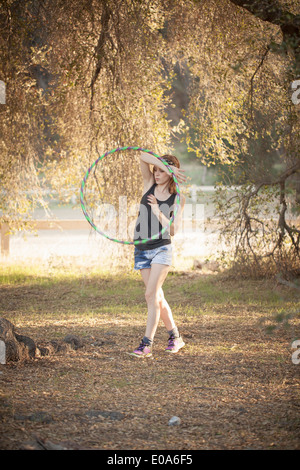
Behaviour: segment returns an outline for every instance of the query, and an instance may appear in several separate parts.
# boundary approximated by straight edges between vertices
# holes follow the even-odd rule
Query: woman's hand
[[[153,212],[156,216],[158,216],[160,211],[158,202],[154,195],[150,194],[148,196],[148,204],[150,205]]]
[[[174,167],[176,166],[171,166],[172,169],[175,175],[177,180],[178,180],[178,183],[183,183],[187,181],[187,178],[184,173],[186,171],[180,168]]]
[[[148,203],[151,207],[153,214],[157,217],[159,221],[162,225],[167,227],[169,222],[169,221],[163,213],[164,212],[160,211],[158,202],[154,195],[150,194],[148,196]]]

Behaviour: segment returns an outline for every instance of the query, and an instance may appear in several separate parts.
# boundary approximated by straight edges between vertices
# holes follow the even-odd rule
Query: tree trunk
[[[4,318],[0,318],[0,340],[4,345],[4,347],[2,343],[2,364],[9,362],[15,362],[24,360],[29,359],[35,357],[36,347],[35,343],[32,339],[22,335],[18,335],[15,331],[15,328],[13,324]]]

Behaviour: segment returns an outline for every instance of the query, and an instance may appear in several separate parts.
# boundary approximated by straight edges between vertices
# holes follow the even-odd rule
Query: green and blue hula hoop
[[[90,167],[87,171],[82,181],[80,192],[80,197],[81,207],[84,215],[86,219],[94,230],[101,235],[110,240],[119,243],[129,245],[140,245],[146,243],[150,240],[158,239],[170,226],[173,222],[176,215],[178,211],[180,203],[180,192],[179,185],[173,170],[166,162],[163,158],[153,152],[149,150],[138,147],[132,146],[127,146],[125,147],[119,147],[112,150],[108,151],[98,158]],[[138,241],[120,240],[116,238],[111,237],[104,232],[98,227],[94,223],[91,217],[88,213],[85,205],[84,198],[84,189],[89,176],[91,172],[96,166],[99,162],[109,155],[121,151],[125,151],[127,150],[143,151],[150,154],[162,161],[163,163],[171,174],[174,180],[176,187],[177,192],[176,197],[176,202],[173,213],[167,226],[163,227],[158,233],[148,238],[143,239]]]

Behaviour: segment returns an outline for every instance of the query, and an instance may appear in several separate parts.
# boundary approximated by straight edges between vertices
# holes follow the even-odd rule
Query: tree
[[[299,136],[299,109],[291,102],[291,84],[297,79],[299,71],[299,6],[293,1],[295,13],[288,11],[277,1],[222,2],[222,10],[219,2],[198,2],[182,3],[182,13],[174,23],[170,37],[174,38],[174,46],[181,52],[182,60],[188,61],[193,81],[187,115],[186,139],[190,147],[206,165],[220,164],[226,167],[227,181],[240,184],[240,189],[233,194],[227,194],[227,188],[218,191],[216,202],[223,232],[229,243],[234,246],[236,259],[247,264],[253,264],[259,272],[268,260],[268,270],[283,269],[295,273],[299,272],[299,254],[300,231],[293,216],[299,213],[299,175],[300,171]],[[180,30],[186,41],[176,42]],[[272,169],[272,160],[276,165]]]
[[[2,177],[1,219],[17,229],[36,204],[42,203],[41,190],[43,185],[49,184],[63,196],[68,188],[77,189],[88,166],[103,152],[114,147],[128,144],[143,145],[164,153],[170,148],[169,128],[165,108],[168,100],[163,91],[169,87],[169,80],[161,73],[162,65],[160,58],[162,39],[157,30],[162,24],[158,12],[160,2],[151,0],[143,2],[97,1],[27,0],[21,3],[8,0],[1,5],[2,31],[2,76],[9,85],[7,106],[2,108],[3,144],[1,151]],[[128,185],[128,193],[136,182],[138,168],[136,159],[127,167],[123,179],[119,174],[124,171],[124,162],[114,164],[114,176]],[[42,71],[47,79],[46,93],[39,85]],[[28,195],[29,187],[33,196]],[[14,127],[9,126],[14,120]],[[14,59],[7,65],[13,55]],[[23,157],[25,164],[21,166]]]
[[[248,11],[256,17],[266,22],[279,26],[282,34],[282,43],[273,45],[275,51],[287,54],[291,53],[294,58],[291,69],[292,76],[296,77],[300,77],[300,19],[298,2],[290,2],[290,7],[295,10],[298,14],[294,14],[291,10],[285,8],[284,3],[275,0],[265,0],[261,1],[255,0],[248,0],[246,4],[244,0],[229,0],[234,4]]]
[[[252,189],[244,192],[239,196],[240,210],[239,235],[236,247],[236,253],[243,258],[250,252],[257,266],[262,258],[270,258],[274,261],[277,268],[286,274],[290,273],[294,275],[300,273],[300,231],[292,217],[293,208],[298,216],[300,212],[299,202],[300,174],[299,110],[289,102],[283,104],[286,109],[285,126],[281,126],[281,143],[284,154],[284,160],[285,166],[280,174],[269,179],[264,171],[254,179]],[[267,0],[260,2],[256,0],[245,3],[239,0],[232,0],[231,2],[244,8],[261,20],[279,26],[282,36],[281,44],[271,42],[267,47],[266,52],[261,61],[259,67],[263,66],[264,59],[269,50],[276,54],[290,58],[290,63],[283,74],[282,88],[288,95],[291,84],[300,76],[300,14],[296,15],[286,9],[278,2]],[[271,207],[276,220],[271,222],[268,213],[266,221],[260,212],[260,217],[256,218],[257,206],[262,203],[266,195],[273,203],[277,200],[277,207]],[[293,205],[288,195],[292,188],[291,179],[296,176],[294,182],[295,200]],[[251,83],[251,94],[253,94],[253,88]],[[288,210],[289,204],[292,210]]]
[[[7,222],[13,230],[22,227],[36,204],[45,205],[41,190],[39,177],[40,173],[38,162],[45,148],[44,131],[44,125],[45,95],[40,81],[41,75],[36,76],[36,66],[40,61],[44,53],[42,49],[34,47],[33,36],[35,28],[39,25],[35,15],[39,15],[39,8],[29,10],[29,5],[37,2],[23,2],[4,0],[0,6],[0,75],[6,86],[6,104],[0,106],[0,171],[1,190],[0,201],[0,222]]]
[[[299,76],[299,26],[300,10],[297,1],[169,0],[165,2],[157,0],[69,0],[4,0],[0,6],[1,38],[1,77],[7,84],[8,96],[7,105],[1,108],[1,130],[4,137],[1,146],[1,219],[18,228],[36,204],[43,203],[42,190],[46,184],[59,191],[62,197],[77,188],[87,167],[106,150],[127,144],[143,145],[162,154],[171,151],[171,126],[166,111],[172,99],[170,88],[176,68],[188,70],[189,80],[187,107],[178,126],[190,147],[204,164],[226,166],[229,180],[239,183],[241,188],[229,205],[220,200],[220,213],[229,224],[228,233],[231,238],[236,235],[236,253],[259,264],[266,257],[276,263],[289,258],[292,266],[299,262],[299,228],[291,220],[291,210],[296,210],[299,202],[299,108],[291,100],[291,85]],[[137,161],[129,165],[121,158],[106,166],[107,174],[100,177],[111,182],[108,191],[112,195],[116,178],[131,191],[137,186]],[[265,222],[257,208],[265,210],[272,209]]]

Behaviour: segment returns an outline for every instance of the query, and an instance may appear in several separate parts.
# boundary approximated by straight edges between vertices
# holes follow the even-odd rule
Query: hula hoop
[[[98,158],[90,167],[87,171],[82,181],[80,192],[80,196],[81,206],[83,213],[86,219],[94,230],[101,235],[110,240],[118,243],[130,245],[139,245],[158,238],[168,229],[173,222],[179,208],[180,200],[180,192],[179,185],[173,170],[165,161],[162,157],[149,150],[138,147],[130,146],[121,147],[108,151]],[[126,150],[131,150],[142,151],[150,154],[159,159],[167,167],[173,178],[176,186],[177,191],[176,200],[176,204],[171,218],[170,219],[169,224],[157,233],[149,238],[144,238],[146,239],[131,241],[125,240],[121,240],[112,237],[108,235],[97,227],[92,220],[86,209],[85,205],[83,192],[88,178],[93,168],[97,165],[99,161],[103,159],[107,156],[116,152],[123,151]]]

